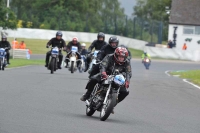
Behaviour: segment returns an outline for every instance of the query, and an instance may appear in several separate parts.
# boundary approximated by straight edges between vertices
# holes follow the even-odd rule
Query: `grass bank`
[[[46,48],[46,43],[47,45],[48,40],[40,39],[33,39],[21,38],[17,38],[18,42],[21,43],[19,42],[24,41],[28,49],[29,48],[32,52],[32,54],[46,54],[46,53],[49,49]],[[143,51],[130,48],[129,49],[132,54],[132,57],[135,58],[141,58],[141,56],[143,52]],[[85,42],[83,43],[87,43],[86,44],[87,49],[89,47],[91,43]],[[13,38],[8,38],[8,41],[11,43],[13,40]],[[66,44],[68,43],[67,41]]]
[[[172,75],[180,75],[180,78],[188,79],[189,80],[195,84],[200,85],[200,70],[191,70],[189,71],[183,71],[171,72]]]
[[[10,59],[10,63],[12,63],[6,67],[9,68],[18,67],[22,66],[33,65],[44,65],[44,60],[34,60],[20,59]]]

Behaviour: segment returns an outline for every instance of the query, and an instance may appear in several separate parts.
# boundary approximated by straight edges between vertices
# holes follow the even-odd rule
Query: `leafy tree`
[[[17,26],[17,20],[15,15],[13,11],[12,11],[8,8],[7,8],[4,0],[0,0],[0,26],[4,28],[5,29],[9,28],[11,29],[15,29]]]

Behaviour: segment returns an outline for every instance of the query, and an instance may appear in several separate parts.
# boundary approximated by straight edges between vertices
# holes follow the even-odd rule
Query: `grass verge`
[[[10,59],[10,63],[12,63],[6,67],[9,68],[18,67],[22,66],[33,65],[44,65],[44,62],[46,61],[42,60],[34,60],[20,59]]]
[[[195,84],[200,85],[200,70],[192,70],[188,71],[182,71],[172,72],[169,74],[176,75],[180,75],[181,78],[187,79],[194,83]]]
[[[49,49],[46,48],[46,43],[47,45],[48,40],[40,39],[35,39],[21,38],[17,38],[19,44],[22,41],[24,41],[26,45],[26,47],[30,49],[32,52],[32,54],[46,54],[46,53]],[[143,51],[130,48],[129,49],[131,53],[133,58],[141,58],[141,56],[143,53]],[[86,43],[86,48],[88,48],[89,47],[91,43],[85,42],[83,43]],[[11,42],[13,41],[13,38],[8,38],[8,41],[12,44]],[[66,44],[68,43],[67,41]]]
[[[32,54],[46,54],[47,50],[48,51],[50,50],[46,48],[46,45],[49,40],[39,39],[35,39],[21,38],[17,38],[18,43],[20,44],[21,41],[24,41],[26,45],[26,48],[29,48],[32,52]],[[12,44],[13,38],[8,38],[8,40],[10,43],[11,44]],[[86,43],[87,47],[89,47],[90,43]],[[67,41],[66,44],[68,43]]]
[[[143,53],[143,51],[142,50],[138,50],[130,48],[129,49],[130,53],[131,51],[132,58],[141,58],[141,57]]]

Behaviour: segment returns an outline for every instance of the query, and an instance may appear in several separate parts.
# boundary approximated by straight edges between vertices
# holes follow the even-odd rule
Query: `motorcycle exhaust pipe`
[[[85,101],[86,105],[86,106],[90,106],[90,104],[88,100]]]

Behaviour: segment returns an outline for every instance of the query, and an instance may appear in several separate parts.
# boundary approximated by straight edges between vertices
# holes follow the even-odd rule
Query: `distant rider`
[[[66,45],[65,41],[62,39],[62,35],[63,35],[61,31],[59,31],[56,33],[56,37],[52,38],[47,44],[46,47],[49,48],[49,46],[56,47],[60,48],[59,49],[59,58],[58,69],[61,69],[61,65],[63,57],[62,52],[61,51],[63,47],[65,50]],[[45,67],[48,67],[49,59],[51,55],[51,51],[48,51],[46,54],[46,63]]]
[[[7,64],[10,64],[9,60],[10,56],[9,50],[11,49],[11,45],[10,44],[7,40],[7,37],[4,35],[3,34],[0,42],[0,48],[5,48],[5,50],[7,54],[6,53]]]
[[[93,42],[88,49],[88,53],[91,53],[94,47],[96,49],[94,50],[99,50],[104,46],[108,44],[109,43],[105,42],[105,34],[103,32],[99,32],[97,36],[97,40],[94,40]],[[88,70],[90,62],[91,62],[92,55],[90,54],[88,54],[86,61],[86,67],[85,72]]]
[[[97,55],[97,62],[98,62],[102,61],[105,56],[109,54],[113,54],[115,50],[118,46],[119,42],[119,39],[115,36],[113,36],[109,38],[109,44],[102,47],[98,54]],[[97,65],[94,65],[92,69],[89,77],[90,77],[98,73],[99,71],[99,64],[95,64]]]
[[[81,45],[79,41],[78,43],[78,38],[77,37],[73,37],[72,40],[73,41],[71,41],[67,44],[67,48],[66,53],[67,51],[67,56],[66,56],[68,59],[71,54],[71,50],[72,46],[74,46],[78,48],[78,51],[76,53],[78,57],[78,59],[81,59],[81,54],[80,56],[81,49]],[[65,65],[66,69],[68,66],[69,60],[66,60],[66,67]],[[77,65],[79,68],[80,61],[79,62],[78,60]]]

